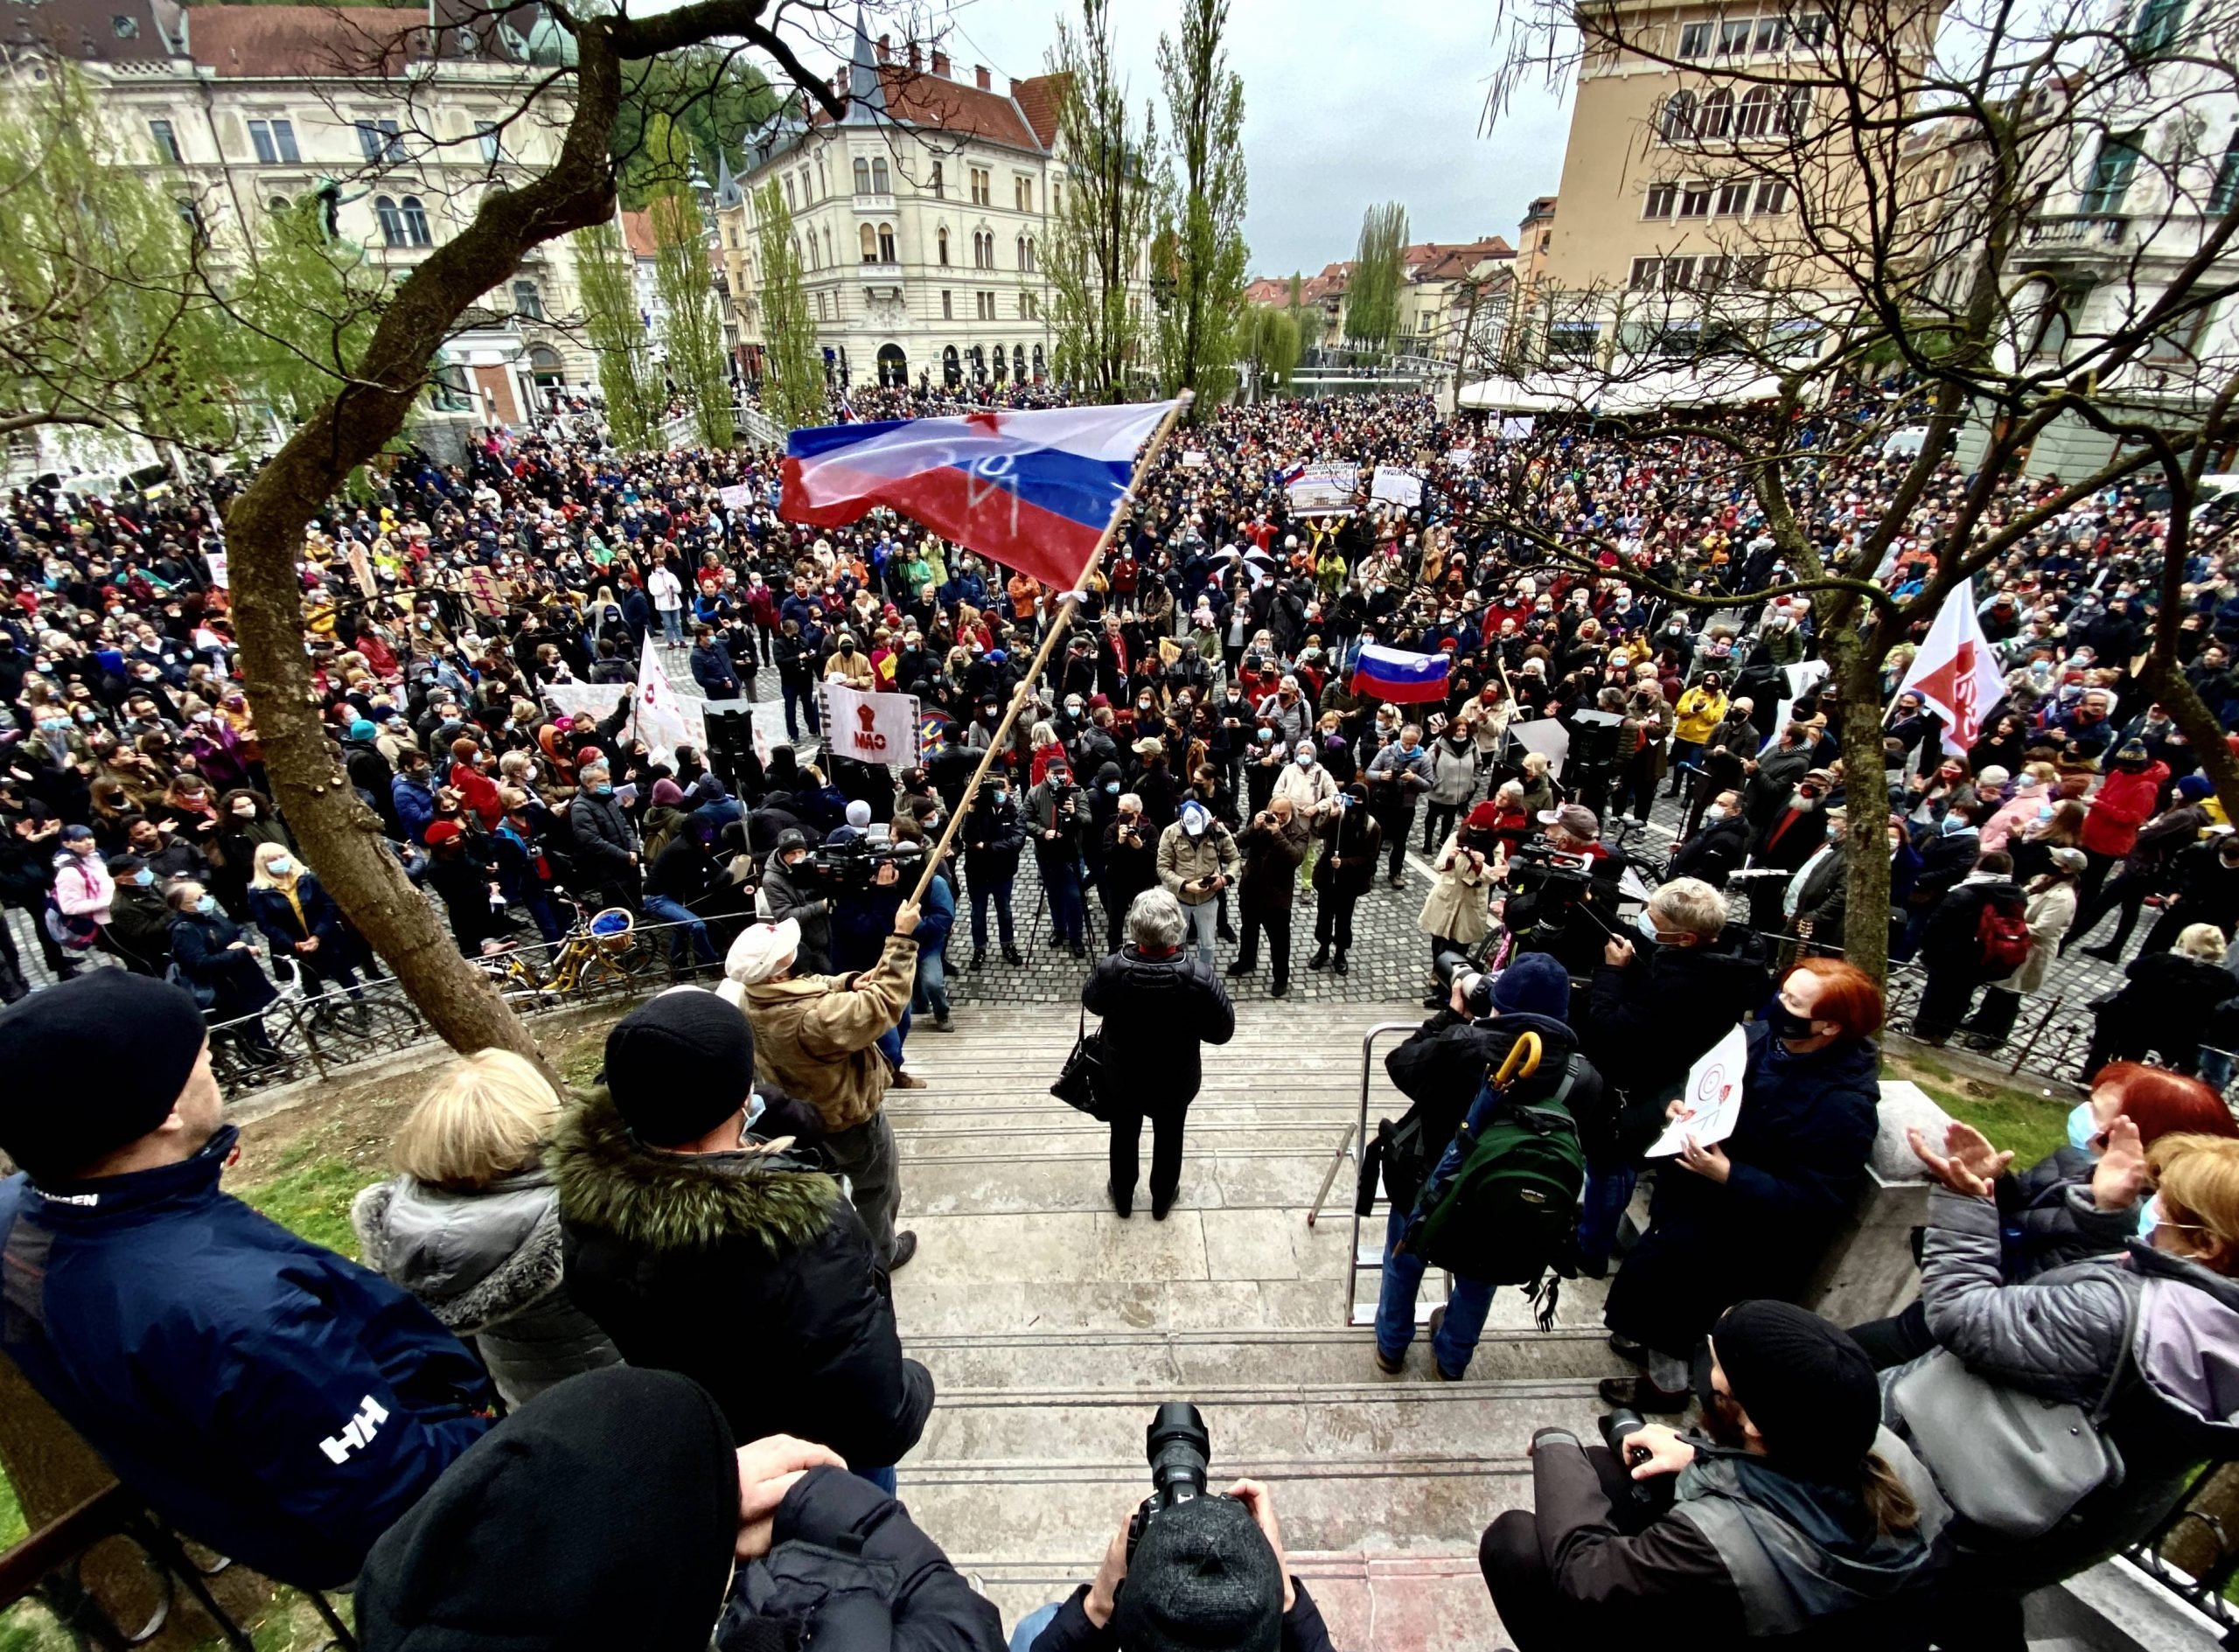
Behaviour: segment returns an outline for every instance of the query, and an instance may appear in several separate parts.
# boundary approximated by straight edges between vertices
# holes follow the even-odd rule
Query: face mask
[[[603,797],[611,795],[614,787],[610,784],[601,783],[593,787],[595,795]]]
[[[1297,756],[1295,759],[1297,764],[1302,768],[1311,767],[1315,760],[1312,753],[1304,753]]]
[[[288,857],[274,857],[269,863],[269,870],[271,875],[283,877],[289,875],[293,869],[291,861]]]
[[[141,887],[148,887],[152,885],[155,881],[155,875],[151,869],[143,868],[134,875],[133,882]]]
[[[991,794],[993,802],[997,805],[1001,805],[1008,800],[1008,793],[1006,790],[999,788],[994,790]]]
[[[2067,1119],[2067,1131],[2069,1146],[2092,1154],[2094,1159],[2099,1155],[2092,1144],[2100,1132],[2090,1101],[2085,1100],[2072,1109]]]
[[[2155,1195],[2144,1202],[2136,1234],[2139,1240],[2149,1244],[2152,1243],[2152,1235],[2159,1224],[2159,1195]]]
[[[1644,910],[1636,916],[1634,922],[1636,929],[1647,941],[1652,944],[1661,944],[1661,938],[1648,911]]]
[[[1814,1035],[1813,1024],[1810,1019],[1795,1014],[1783,1003],[1776,1000],[1770,1019],[1775,1035],[1784,1040],[1801,1042]]]
[[[214,914],[218,909],[218,903],[214,896],[205,893],[195,903],[197,911],[205,915]]]
[[[1105,784],[1103,789],[1106,795],[1116,795],[1120,792],[1120,785],[1117,781]]]

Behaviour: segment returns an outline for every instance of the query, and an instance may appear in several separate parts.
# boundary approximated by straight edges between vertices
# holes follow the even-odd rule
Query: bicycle
[[[486,957],[480,964],[495,979],[502,994],[560,998],[628,985],[640,979],[657,961],[658,951],[638,933],[634,915],[623,907],[610,907],[596,912],[557,892],[554,896],[575,913],[574,924],[540,971],[533,955],[510,951]]]

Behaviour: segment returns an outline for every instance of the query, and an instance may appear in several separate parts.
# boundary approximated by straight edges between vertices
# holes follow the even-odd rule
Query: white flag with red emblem
[[[1971,579],[1965,579],[1946,597],[1897,692],[1915,694],[1943,721],[1942,740],[1945,751],[1963,755],[1981,738],[1986,717],[2005,694],[2004,676],[1982,628],[1972,596]]]
[[[656,650],[653,631],[648,630],[637,685],[634,726],[637,737],[643,740],[659,761],[670,761],[678,745],[689,745],[705,754],[704,702],[694,701],[688,707],[675,692]]]

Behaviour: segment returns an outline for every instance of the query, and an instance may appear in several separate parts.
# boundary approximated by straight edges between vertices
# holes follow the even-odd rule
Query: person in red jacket
[[[2171,773],[2166,763],[2152,759],[2142,742],[2131,739],[2117,749],[2097,792],[2089,798],[2080,841],[2087,858],[2087,868],[2079,881],[2080,909],[2089,909],[2111,868],[2131,854],[2141,826],[2156,812],[2161,791]]]
[[[453,764],[448,782],[459,794],[463,806],[478,817],[485,832],[494,831],[505,815],[505,807],[497,784],[487,771],[495,761],[472,736],[462,735],[452,742]]]

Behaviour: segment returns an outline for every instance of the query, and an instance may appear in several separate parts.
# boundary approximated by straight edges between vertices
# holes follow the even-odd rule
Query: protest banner
[[[828,680],[820,684],[827,753],[868,763],[913,765],[918,761],[918,742],[923,721],[917,697],[907,694],[868,693]]]
[[[1418,468],[1383,464],[1377,467],[1371,482],[1371,497],[1374,499],[1387,501],[1408,509],[1419,508],[1421,502],[1425,471]]]
[[[1358,467],[1350,463],[1319,462],[1301,466],[1286,483],[1292,513],[1300,516],[1348,513],[1353,507],[1353,499],[1358,485]]]
[[[1682,1108],[1646,1155],[1651,1157],[1677,1155],[1691,1138],[1698,1146],[1712,1146],[1731,1136],[1740,1110],[1747,1060],[1747,1039],[1741,1025],[1737,1025],[1691,1067],[1681,1093]]]

